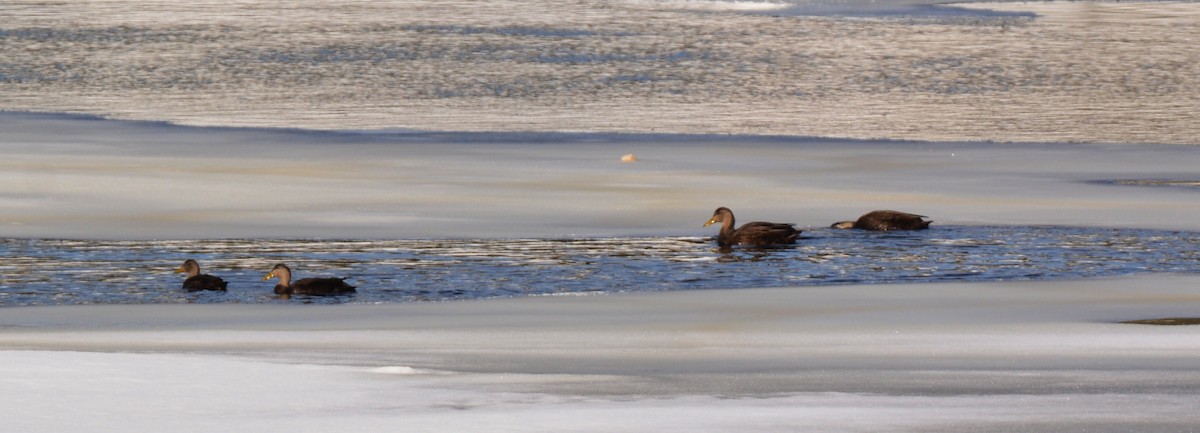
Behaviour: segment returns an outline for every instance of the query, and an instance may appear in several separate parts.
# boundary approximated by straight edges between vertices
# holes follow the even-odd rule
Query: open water
[[[727,133],[922,140],[1073,141],[1195,144],[1199,129],[1193,115],[1200,110],[1200,4],[1191,2],[1032,2],[947,4],[934,0],[501,0],[486,2],[455,0],[266,1],[244,0],[56,2],[13,0],[0,3],[0,109],[94,114],[109,117],[198,125],[354,129],[403,128],[424,130]]]
[[[433,301],[538,295],[589,294],[613,292],[917,282],[1074,279],[1155,272],[1200,273],[1200,232],[1060,227],[985,226],[936,226],[928,231],[879,233],[825,229],[809,230],[795,247],[720,251],[711,238],[692,237],[656,238],[391,240],[274,240],[252,239],[188,241],[90,241],[35,239],[7,239],[0,241],[0,306],[114,303],[368,303]],[[320,276],[346,277],[359,291],[347,296],[279,298],[271,292],[276,280],[260,280],[275,263],[289,263],[297,278]],[[172,272],[187,258],[198,259],[204,271],[229,281],[228,292],[187,292],[180,287],[185,276]]]

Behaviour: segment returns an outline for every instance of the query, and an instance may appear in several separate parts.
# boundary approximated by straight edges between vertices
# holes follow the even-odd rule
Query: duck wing
[[[291,283],[291,291],[296,294],[317,295],[331,295],[357,292],[354,287],[346,283],[343,278],[306,278]]]
[[[746,224],[735,230],[731,237],[731,244],[756,245],[767,245],[792,244],[799,237],[801,230],[796,229],[793,224],[785,223],[757,222],[752,222]]]
[[[182,287],[190,291],[214,290],[221,291],[226,290],[227,284],[225,281],[218,277],[206,274],[189,277],[184,281]]]
[[[856,222],[855,227],[867,230],[885,231],[896,230],[917,230],[926,229],[933,222],[925,220],[926,216],[903,212],[890,210],[883,210],[870,212],[864,215]]]

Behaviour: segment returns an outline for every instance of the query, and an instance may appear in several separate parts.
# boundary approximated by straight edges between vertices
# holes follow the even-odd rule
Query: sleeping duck
[[[918,230],[927,229],[932,221],[925,220],[926,216],[890,210],[876,210],[863,215],[855,221],[843,221],[832,224],[831,228],[844,229],[857,229],[875,231],[910,230]]]

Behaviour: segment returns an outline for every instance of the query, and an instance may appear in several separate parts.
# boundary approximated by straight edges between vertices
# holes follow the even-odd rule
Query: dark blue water
[[[809,232],[794,248],[718,250],[710,238],[491,239],[477,240],[246,240],[152,241],[91,241],[31,239],[0,239],[0,306],[114,303],[347,303],[408,302],[556,294],[879,283],[1074,279],[1154,272],[1200,273],[1200,233],[1159,230],[1047,227],[943,226],[928,231],[885,233],[820,229]],[[297,279],[313,276],[346,276],[359,292],[349,296],[277,298],[272,292],[275,281],[260,280],[276,262],[290,265]],[[188,257],[199,261],[204,271],[229,281],[228,292],[186,292],[180,288],[184,276],[172,272]]]

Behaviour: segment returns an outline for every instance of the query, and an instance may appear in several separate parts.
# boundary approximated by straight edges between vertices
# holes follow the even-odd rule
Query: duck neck
[[[188,278],[196,276],[200,274],[200,269],[199,264],[192,260],[188,260],[179,268],[178,268],[177,272],[185,273]]]
[[[735,224],[733,214],[728,214],[723,218],[723,222],[718,237],[719,244],[723,244],[727,245],[732,243],[733,237],[735,231],[734,226]]]
[[[279,281],[278,285],[276,287],[277,292],[280,287],[286,288],[290,287],[290,280],[291,278],[289,270],[285,268],[281,268],[275,271],[275,275],[278,277]]]

